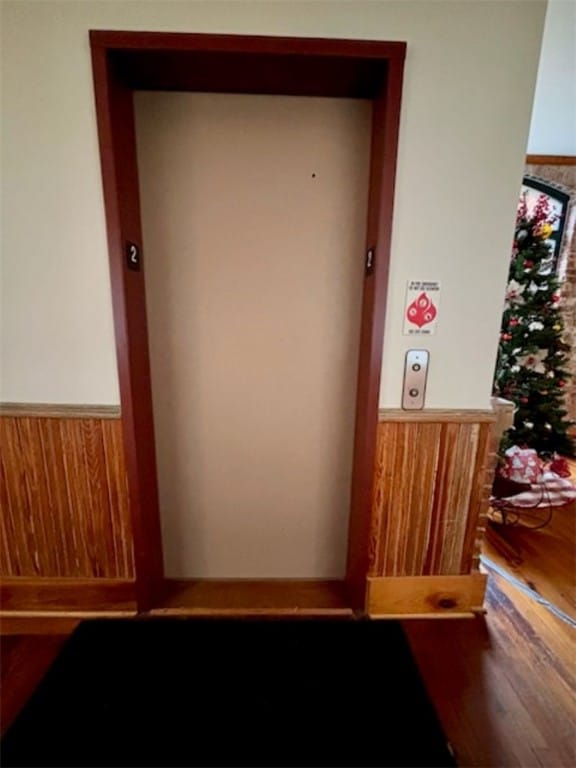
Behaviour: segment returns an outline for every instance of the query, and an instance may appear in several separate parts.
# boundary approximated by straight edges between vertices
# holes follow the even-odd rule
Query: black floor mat
[[[337,620],[252,620],[144,619],[91,621],[80,625],[35,693],[2,742],[2,765],[86,766],[454,766],[443,735],[398,622]]]

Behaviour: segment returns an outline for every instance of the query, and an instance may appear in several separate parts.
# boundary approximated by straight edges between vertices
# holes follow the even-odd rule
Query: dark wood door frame
[[[105,208],[122,413],[135,554],[136,591],[140,611],[153,607],[163,583],[163,570],[143,266],[139,271],[128,267],[129,244],[142,245],[133,101],[134,89],[348,97],[367,99],[373,104],[366,252],[373,251],[364,283],[359,360],[347,572],[346,581],[351,608],[363,608],[370,541],[370,521],[386,301],[405,43],[303,38],[108,31],[90,31],[90,36]]]

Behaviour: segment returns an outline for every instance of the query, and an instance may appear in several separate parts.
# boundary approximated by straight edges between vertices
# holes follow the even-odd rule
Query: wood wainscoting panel
[[[45,577],[130,579],[134,577],[133,550],[121,422],[119,418],[95,417],[78,418],[77,408],[74,416],[1,415],[0,420],[0,442],[2,446],[0,461],[0,574],[3,578],[22,577],[32,578]]]
[[[416,576],[469,574],[474,567],[479,522],[486,503],[487,467],[491,428],[496,416],[490,411],[425,411],[421,412],[383,411],[378,429],[371,537],[370,576]]]

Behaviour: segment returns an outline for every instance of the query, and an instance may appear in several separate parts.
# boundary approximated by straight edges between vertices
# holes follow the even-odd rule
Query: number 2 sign
[[[140,271],[140,251],[139,247],[135,244],[131,242],[126,242],[126,253],[127,265],[130,270],[136,271]]]

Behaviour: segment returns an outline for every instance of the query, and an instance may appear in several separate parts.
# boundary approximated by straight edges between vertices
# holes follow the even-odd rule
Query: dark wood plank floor
[[[31,634],[29,635],[2,635],[0,639],[1,656],[0,661],[0,681],[1,685],[0,696],[1,705],[0,712],[1,733],[5,732],[36,687],[56,657],[68,635],[59,634]]]
[[[576,630],[490,568],[484,567],[489,576],[485,618],[470,622],[407,622],[405,626],[427,687],[461,766],[540,766],[544,768],[575,768],[576,758]],[[483,545],[483,558],[486,565],[493,564],[504,574],[517,580],[536,597],[541,597],[576,620],[576,504],[553,511],[550,524],[538,531],[515,527],[492,526]],[[576,476],[576,462],[571,463],[574,480]]]
[[[405,627],[424,680],[460,766],[483,766],[497,768],[508,766],[555,768],[574,768],[576,764],[576,665],[575,650],[576,631],[496,574],[489,574],[486,617],[470,620],[405,622]]]
[[[576,504],[553,510],[550,524],[540,530],[529,530],[525,528],[494,525],[489,527],[483,553],[490,561],[509,572],[537,594],[549,601],[572,618],[576,620]]]

